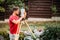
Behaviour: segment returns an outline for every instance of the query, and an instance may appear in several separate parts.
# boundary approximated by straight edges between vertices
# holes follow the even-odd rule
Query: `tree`
[[[3,6],[5,0],[0,0],[0,6],[1,4],[0,8],[0,12],[5,12],[5,8]]]
[[[25,6],[25,0],[0,0],[0,4],[1,6],[0,6],[0,12],[4,12],[5,14],[2,15],[6,15],[7,14],[10,15],[10,14],[8,14],[8,13],[10,13],[11,9],[16,6],[19,6],[19,8],[24,7],[27,9],[29,8],[27,6]],[[7,16],[6,16],[7,17]],[[9,16],[8,16],[9,17]]]

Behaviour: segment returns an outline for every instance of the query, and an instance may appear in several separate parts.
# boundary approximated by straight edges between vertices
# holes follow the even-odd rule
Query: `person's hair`
[[[13,12],[18,10],[18,7],[14,7],[12,11],[13,11]]]

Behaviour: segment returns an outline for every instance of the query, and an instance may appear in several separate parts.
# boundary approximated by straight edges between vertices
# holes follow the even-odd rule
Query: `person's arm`
[[[19,22],[25,17],[22,17],[17,20],[16,20],[11,21],[15,24],[21,23]]]

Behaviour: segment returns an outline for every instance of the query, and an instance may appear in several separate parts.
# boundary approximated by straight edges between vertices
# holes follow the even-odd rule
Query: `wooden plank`
[[[37,14],[38,17],[39,14],[46,15],[50,14],[51,15],[50,11],[49,13],[47,12],[46,12],[29,12],[28,16],[29,15],[32,14],[30,15],[34,14],[33,15]]]
[[[36,16],[32,15],[29,15],[30,18],[33,18],[31,17],[36,18],[51,18],[51,16],[49,15],[37,15],[39,16],[35,15]]]
[[[31,7],[33,8],[28,9],[31,10],[51,10],[51,8],[37,8],[39,7],[35,8]]]
[[[50,0],[31,0],[28,2],[29,8],[28,14],[30,18],[30,15],[32,17],[51,17],[52,13],[51,14],[51,9],[52,1]],[[41,16],[39,16],[39,15],[40,15]],[[48,15],[49,15],[50,16],[48,16]]]

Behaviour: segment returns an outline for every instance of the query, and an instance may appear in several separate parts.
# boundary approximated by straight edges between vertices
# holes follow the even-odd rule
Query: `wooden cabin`
[[[60,5],[60,0],[30,0],[28,1],[29,9],[28,13],[29,17],[42,18],[51,18],[53,16],[60,16],[60,7],[59,3]],[[57,11],[57,13],[55,14],[52,13],[51,9],[52,5],[56,5]]]

